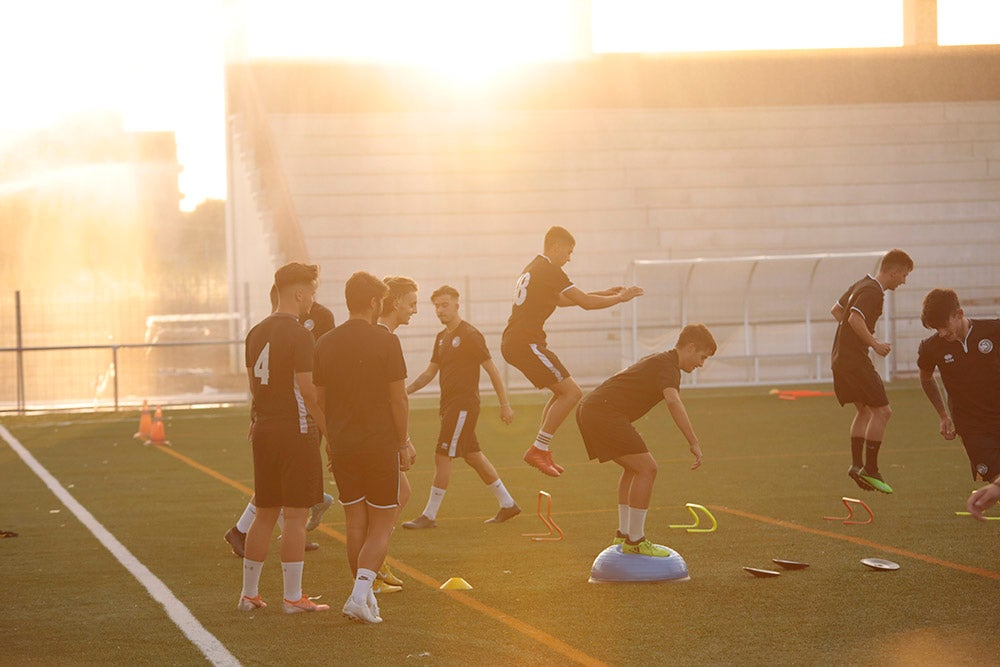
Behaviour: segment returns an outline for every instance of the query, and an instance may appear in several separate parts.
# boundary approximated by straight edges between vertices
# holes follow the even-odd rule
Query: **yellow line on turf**
[[[468,594],[451,591],[441,591],[453,600],[485,615],[532,639],[571,660],[582,665],[594,667],[605,667],[605,663],[567,644],[561,640],[523,621],[468,596]],[[166,446],[160,446],[156,448],[174,457],[192,467],[248,495],[254,494],[252,489]],[[413,579],[435,590],[439,589],[439,583],[428,575],[392,557],[386,557],[388,563]],[[346,535],[321,524],[317,529],[346,544]]]
[[[1000,580],[1000,572],[983,569],[951,562],[899,548],[874,542],[866,539],[812,528],[765,516],[717,505],[707,505],[711,510],[745,518],[772,525],[844,541],[881,550],[886,552],[975,575],[990,579]]]

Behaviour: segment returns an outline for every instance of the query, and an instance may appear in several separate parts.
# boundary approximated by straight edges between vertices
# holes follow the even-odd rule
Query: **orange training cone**
[[[140,440],[147,440],[150,438],[152,431],[152,419],[150,409],[146,400],[143,401],[143,402],[138,432],[134,434],[133,438]]]
[[[157,406],[155,413],[152,420],[152,425],[150,437],[146,440],[145,445],[168,445],[171,443],[166,440],[161,407]]]

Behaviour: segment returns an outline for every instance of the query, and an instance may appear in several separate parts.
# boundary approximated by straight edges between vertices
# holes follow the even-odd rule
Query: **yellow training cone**
[[[473,587],[461,577],[452,577],[440,586],[439,590],[471,590]]]

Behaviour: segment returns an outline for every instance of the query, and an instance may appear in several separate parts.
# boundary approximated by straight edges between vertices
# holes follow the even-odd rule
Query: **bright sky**
[[[590,0],[591,25],[581,29],[578,8],[589,0],[203,0],[150,1],[146,0],[34,0],[4,4],[0,33],[0,91],[0,133],[49,126],[66,114],[112,109],[122,114],[127,130],[165,130],[177,132],[184,208],[189,210],[206,198],[225,198],[225,160],[223,74],[227,36],[243,34],[242,41],[229,39],[230,50],[256,58],[338,58],[410,63],[434,67],[461,85],[482,84],[488,74],[511,64],[571,58],[591,49],[595,52],[684,51],[900,46],[902,42],[902,0]],[[1000,0],[938,0],[940,44],[1000,43]]]

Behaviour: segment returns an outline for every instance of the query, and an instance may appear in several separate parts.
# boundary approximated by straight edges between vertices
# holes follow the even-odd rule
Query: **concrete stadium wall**
[[[423,369],[438,325],[426,299],[434,288],[448,282],[463,292],[466,317],[484,331],[499,361],[499,335],[509,314],[512,285],[523,267],[541,248],[542,235],[551,224],[564,225],[577,236],[577,249],[566,271],[584,291],[621,283],[630,260],[876,250],[900,246],[912,254],[918,267],[896,295],[897,334],[896,371],[913,372],[917,340],[925,334],[918,321],[920,300],[931,286],[952,286],[987,314],[996,314],[1000,275],[995,258],[1000,247],[1000,100],[765,106],[605,108],[512,108],[375,109],[350,112],[271,110],[266,114],[310,259],[323,266],[320,299],[344,318],[342,281],[355,270],[413,276],[421,285],[421,312],[402,334],[411,375]],[[581,383],[595,383],[621,368],[621,308],[594,312],[560,308],[550,321],[551,344]],[[831,305],[847,284],[828,286]],[[524,386],[523,378],[513,372],[512,386]]]

